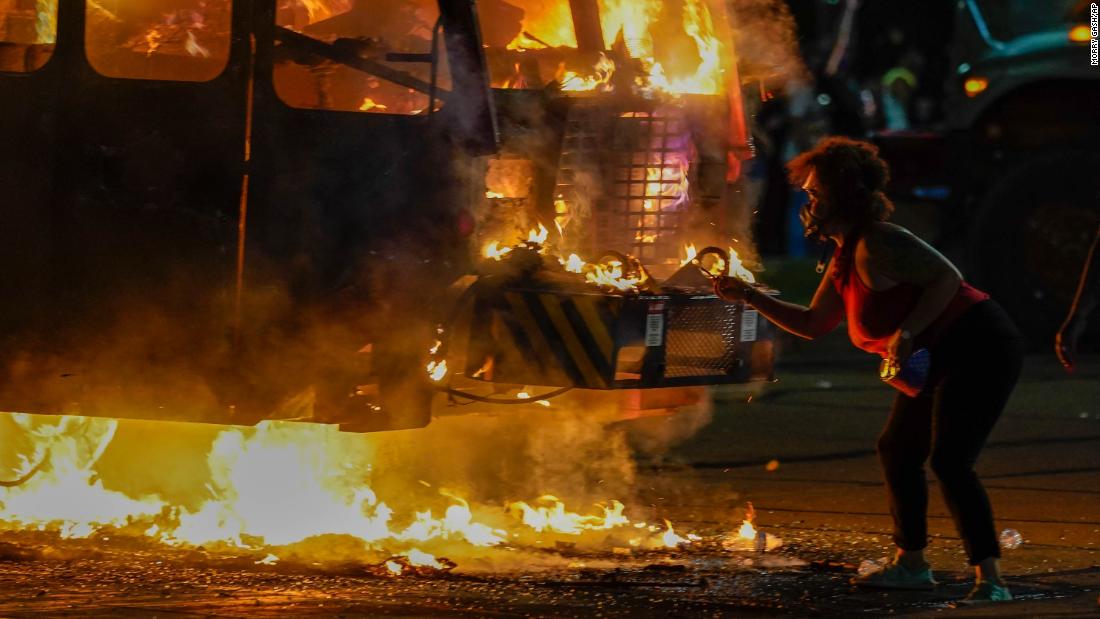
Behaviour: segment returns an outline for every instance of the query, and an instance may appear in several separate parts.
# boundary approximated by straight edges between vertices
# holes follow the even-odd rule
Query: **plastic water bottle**
[[[885,568],[889,561],[888,557],[884,557],[879,559],[867,559],[862,561],[858,567],[857,573],[861,576],[865,576],[869,574],[877,572]]]
[[[767,534],[763,531],[758,531],[754,539],[754,548],[755,552],[762,553],[767,550]]]
[[[1022,536],[1016,529],[1005,529],[1000,533],[999,542],[1002,549],[1011,550],[1017,549],[1023,542]]]

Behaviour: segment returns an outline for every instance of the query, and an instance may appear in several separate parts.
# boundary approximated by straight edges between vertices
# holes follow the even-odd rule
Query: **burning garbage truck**
[[[773,67],[747,62],[735,52],[738,16],[707,0],[677,3],[517,0],[298,0],[157,0],[151,3],[18,1],[0,5],[0,148],[5,240],[0,246],[4,360],[0,372],[0,410],[251,425],[266,419],[298,419],[359,431],[423,427],[441,406],[473,402],[539,404],[570,389],[617,391],[638,411],[665,409],[703,386],[768,380],[774,361],[773,328],[753,310],[715,298],[710,277],[727,273],[753,282],[749,212],[740,166],[750,155],[751,92],[775,76]]]

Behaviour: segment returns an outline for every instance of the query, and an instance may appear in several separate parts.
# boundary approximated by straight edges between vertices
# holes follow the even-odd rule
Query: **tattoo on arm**
[[[903,228],[887,224],[876,229],[866,237],[867,254],[870,265],[878,272],[895,281],[915,284],[919,286],[926,286],[947,273],[959,274],[956,268],[940,253],[922,240]]]

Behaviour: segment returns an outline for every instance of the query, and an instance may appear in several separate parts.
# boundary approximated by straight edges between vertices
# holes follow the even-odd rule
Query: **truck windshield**
[[[1064,28],[1068,24],[1081,22],[1088,2],[1080,0],[1047,0],[1043,2],[1036,2],[1032,0],[978,0],[977,3],[993,37],[1001,41],[1009,41],[1028,34]]]
[[[53,53],[57,29],[57,0],[42,0],[22,1],[0,0],[0,72],[30,72],[42,67]]]

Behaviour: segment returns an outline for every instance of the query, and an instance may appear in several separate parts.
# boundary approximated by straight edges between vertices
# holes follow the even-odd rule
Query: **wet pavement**
[[[1017,529],[1024,541],[1019,548],[1005,551],[1003,566],[1018,602],[981,607],[953,608],[972,584],[961,545],[935,487],[930,508],[930,558],[941,585],[934,592],[863,592],[847,584],[860,562],[890,554],[890,520],[872,446],[892,396],[875,378],[873,360],[859,355],[833,354],[827,346],[787,351],[779,381],[750,396],[738,390],[719,393],[713,421],[686,442],[640,461],[637,479],[639,501],[704,538],[684,551],[582,553],[563,546],[543,551],[559,561],[499,571],[471,564],[443,573],[391,575],[377,565],[314,563],[299,559],[264,565],[255,551],[168,548],[135,538],[60,540],[53,533],[0,533],[0,616],[159,617],[413,616],[704,617],[903,615],[1016,616],[1098,616],[1100,605],[1100,363],[1091,362],[1069,378],[1047,357],[1029,357],[1024,379],[977,467],[991,495],[1000,528]],[[782,547],[761,554],[747,546],[730,551],[719,543],[733,513],[748,501],[756,506],[758,528],[783,540]],[[658,418],[634,422],[642,436],[673,420]]]

